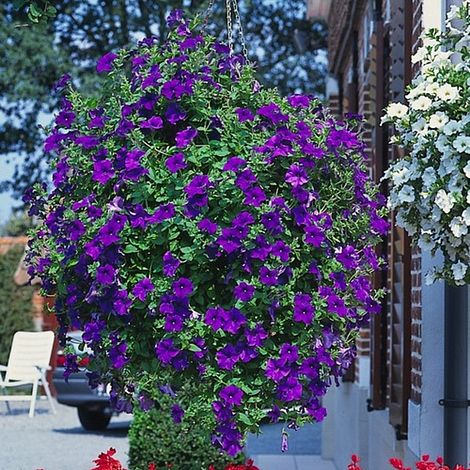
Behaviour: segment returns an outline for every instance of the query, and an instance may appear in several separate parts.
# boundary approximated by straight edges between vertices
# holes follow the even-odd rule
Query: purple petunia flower
[[[175,137],[176,145],[179,148],[184,148],[188,146],[194,139],[198,134],[198,133],[197,129],[191,127],[187,127],[186,129],[178,132]]]
[[[280,353],[280,358],[281,362],[284,362],[289,364],[297,361],[298,357],[298,347],[289,343],[285,343],[281,346]]]
[[[302,398],[302,391],[303,393],[302,385],[297,378],[293,377],[288,377],[283,383],[278,386],[278,397],[282,400],[287,402],[299,400]]]
[[[85,149],[91,149],[95,147],[99,144],[99,140],[98,138],[94,136],[89,136],[83,135],[75,138],[75,142],[76,144],[81,146]]]
[[[249,205],[256,207],[260,207],[261,204],[266,200],[266,196],[264,192],[260,187],[256,186],[246,189],[245,192],[245,197],[244,204]]]
[[[129,311],[132,304],[132,302],[129,298],[127,290],[119,290],[116,296],[116,298],[114,302],[114,308],[115,312],[119,315],[126,315]]]
[[[309,226],[305,227],[305,232],[306,234],[305,239],[305,243],[309,244],[315,247],[320,247],[322,243],[325,239],[325,236],[323,231],[320,227],[311,225],[313,226]]]
[[[55,120],[56,124],[65,128],[70,128],[72,124],[76,117],[75,113],[72,111],[61,111],[57,116]]]
[[[104,160],[95,161],[93,164],[93,174],[92,176],[93,180],[98,182],[102,184],[105,184],[111,179],[115,176],[115,174],[111,160],[104,159]]]
[[[331,294],[327,296],[327,308],[329,312],[334,313],[341,317],[345,317],[347,315],[348,311],[345,305],[344,300],[335,294]]]
[[[222,402],[229,405],[233,405],[240,406],[243,399],[244,393],[240,388],[234,385],[228,385],[219,392],[219,396]]]
[[[288,116],[282,113],[278,105],[274,103],[270,103],[260,107],[258,110],[257,114],[269,120],[274,124],[279,124],[285,122],[289,120]]]
[[[246,330],[245,335],[246,340],[248,345],[252,347],[260,347],[268,336],[267,332],[261,324],[257,324],[254,328],[250,330]]]
[[[286,362],[279,359],[268,359],[265,369],[265,375],[276,383],[278,383],[290,374],[291,370],[290,366]]]
[[[198,228],[203,231],[211,235],[216,233],[218,228],[217,224],[208,219],[202,219],[202,220],[198,222]]]
[[[223,171],[229,171],[238,172],[240,168],[244,167],[246,165],[246,161],[242,158],[236,156],[232,156],[234,157],[229,158],[225,164],[223,168]]]
[[[77,219],[72,222],[69,228],[69,234],[70,240],[75,241],[79,240],[81,237],[85,232],[85,225],[81,221]]]
[[[169,171],[173,173],[177,173],[180,170],[184,169],[188,166],[187,165],[185,161],[185,157],[183,153],[179,152],[168,158],[165,163]]]
[[[144,393],[140,393],[138,398],[139,404],[140,409],[143,411],[149,411],[150,409],[154,407],[155,403],[148,395]]]
[[[312,297],[308,294],[296,294],[294,298],[294,310],[293,317],[294,321],[305,323],[307,325],[311,324],[315,310],[312,304]]]
[[[155,130],[161,129],[163,126],[163,121],[161,117],[157,116],[153,116],[147,120],[141,122],[140,124],[140,128],[144,129]]]
[[[170,124],[174,125],[178,122],[186,119],[187,115],[187,113],[181,107],[181,106],[176,103],[170,103],[165,113],[165,117]]]
[[[277,257],[283,262],[288,262],[290,257],[291,250],[290,248],[286,243],[281,240],[278,241],[272,245],[271,250],[271,255]]]
[[[239,122],[242,123],[248,121],[253,121],[255,116],[249,108],[237,108],[235,111],[237,115]]]
[[[302,95],[292,95],[288,97],[288,101],[291,106],[301,108],[308,108],[308,107],[310,103],[310,99],[308,96]]]
[[[236,334],[241,327],[245,325],[247,321],[245,316],[236,308],[231,308],[226,315],[226,320],[222,326],[223,330],[232,334]]]
[[[181,263],[178,259],[174,257],[170,251],[167,251],[163,256],[163,272],[165,276],[172,277],[174,276],[177,270]]]
[[[171,414],[173,421],[175,424],[179,424],[182,422],[184,415],[184,411],[179,404],[173,404],[171,408]]]
[[[161,205],[154,213],[154,214],[149,217],[148,221],[151,223],[160,223],[166,220],[173,218],[175,214],[175,208],[173,203],[167,203],[169,204]]]
[[[262,214],[261,218],[261,222],[263,225],[271,234],[276,235],[282,233],[281,218],[280,212],[276,210]]]
[[[224,325],[227,320],[227,313],[222,307],[218,306],[216,307],[212,307],[207,309],[204,320],[207,325],[208,325],[215,331],[219,330]]]
[[[309,181],[306,171],[298,165],[294,164],[289,167],[289,168],[285,176],[285,181],[291,185],[296,188],[305,184]]]
[[[255,290],[255,287],[245,282],[240,282],[234,290],[234,295],[237,299],[242,301],[243,302],[247,302],[249,301],[253,298]]]
[[[278,271],[275,269],[270,269],[264,266],[263,265],[260,269],[260,279],[261,283],[262,283],[269,286],[273,286],[278,284],[279,282],[278,275]]]
[[[114,267],[109,264],[107,264],[103,266],[99,266],[97,269],[96,275],[96,279],[100,284],[107,285],[113,284],[115,280],[116,275],[116,271]]]
[[[145,278],[137,282],[132,291],[132,294],[137,298],[142,301],[146,299],[148,294],[154,290],[154,286],[150,278]]]
[[[110,52],[98,59],[96,67],[96,71],[99,73],[110,72],[112,69],[112,65],[114,61],[118,56],[114,53]]]
[[[357,268],[359,259],[359,255],[353,246],[349,245],[343,247],[336,252],[336,258],[343,266],[347,270],[353,270]]]
[[[166,332],[178,332],[182,330],[183,328],[184,322],[180,315],[172,314],[166,317],[164,328]]]
[[[193,285],[190,279],[186,278],[183,277],[173,282],[172,287],[174,295],[179,298],[184,298],[190,296],[193,292]]]
[[[126,355],[127,348],[127,344],[123,342],[115,345],[110,348],[108,355],[113,367],[117,369],[121,369],[129,360]]]
[[[156,344],[155,349],[155,354],[158,359],[164,364],[169,364],[173,359],[177,357],[180,351],[174,344],[173,340],[169,338],[163,339]]]
[[[230,343],[216,353],[216,360],[219,368],[226,370],[232,370],[235,365],[239,360],[239,352],[237,348]]]

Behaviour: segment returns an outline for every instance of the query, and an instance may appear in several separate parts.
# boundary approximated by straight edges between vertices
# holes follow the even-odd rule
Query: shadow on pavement
[[[80,426],[75,427],[71,428],[53,428],[52,431],[56,433],[64,434],[69,435],[96,435],[110,437],[126,437],[128,433],[131,422],[130,420],[129,422],[111,423],[106,430],[98,431],[89,431],[85,430]]]

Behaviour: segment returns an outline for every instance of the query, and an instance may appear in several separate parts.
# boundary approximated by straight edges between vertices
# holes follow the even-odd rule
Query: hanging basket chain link
[[[208,21],[212,13],[213,8],[215,1],[216,0],[209,0],[208,6],[207,7],[204,13],[202,31],[205,31],[206,27],[207,27]]]
[[[238,33],[242,48],[242,53],[247,62],[249,62],[247,49],[246,42],[244,34],[243,27],[240,15],[238,4],[238,0],[228,0],[229,2],[232,1],[233,5],[233,10],[235,15],[236,23],[237,21]]]

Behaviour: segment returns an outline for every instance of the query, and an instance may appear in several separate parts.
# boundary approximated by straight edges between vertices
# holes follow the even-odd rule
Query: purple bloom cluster
[[[337,122],[325,115],[318,101],[310,96],[296,95],[283,99],[274,92],[263,93],[250,66],[212,38],[193,31],[179,10],[169,16],[170,40],[162,46],[154,38],[144,40],[133,50],[105,54],[96,67],[108,90],[96,100],[78,99],[76,91],[63,97],[55,125],[45,143],[45,151],[56,153],[51,193],[44,184],[24,195],[32,214],[41,220],[31,245],[29,274],[40,277],[46,292],[57,294],[56,308],[62,337],[70,327],[83,330],[83,342],[92,349],[97,360],[92,383],[102,381],[112,383],[111,401],[119,410],[151,409],[161,392],[177,398],[179,385],[185,380],[201,388],[195,409],[175,403],[170,411],[176,424],[190,411],[213,428],[212,442],[231,455],[240,452],[245,432],[259,424],[261,408],[271,420],[291,422],[321,421],[326,412],[319,402],[329,386],[344,374],[355,355],[354,334],[382,307],[369,276],[383,264],[373,249],[388,229],[383,204],[364,167],[364,146],[347,122]],[[67,375],[77,370],[76,357],[67,358]],[[155,374],[162,374],[164,385],[155,383]],[[58,89],[71,90],[66,80]]]

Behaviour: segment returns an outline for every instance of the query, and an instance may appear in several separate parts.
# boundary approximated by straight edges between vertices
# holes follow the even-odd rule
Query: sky
[[[9,193],[0,193],[0,225],[3,225],[8,219],[11,213],[11,208],[18,202],[14,200]],[[11,178],[13,173],[15,164],[14,159],[10,159],[10,163],[7,162],[5,157],[0,157],[0,181]]]

